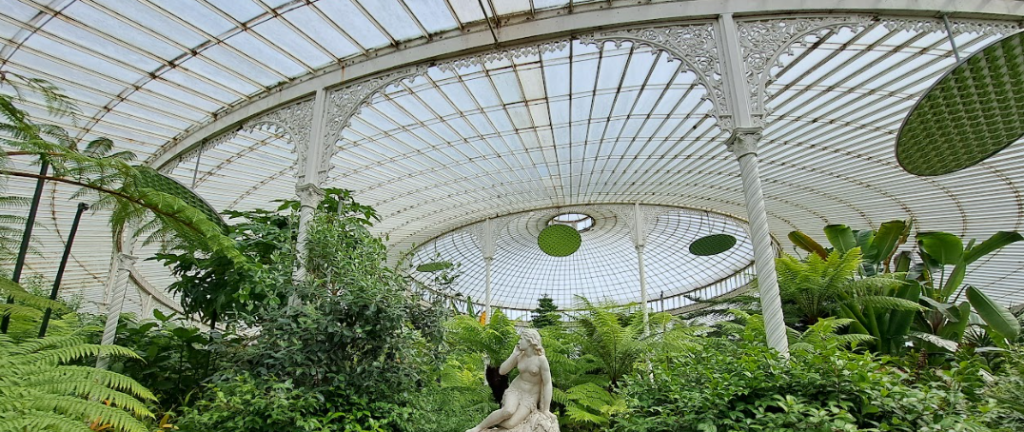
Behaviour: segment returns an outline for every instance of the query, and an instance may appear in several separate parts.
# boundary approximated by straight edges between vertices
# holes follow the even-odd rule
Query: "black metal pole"
[[[40,177],[37,181],[29,212],[20,246],[19,252],[12,275],[11,280],[15,282],[19,282],[27,255],[31,238],[31,234],[35,223],[36,216],[44,187],[45,181],[42,177],[45,177],[49,166],[47,161],[43,160],[41,164]],[[10,315],[5,315],[0,322],[0,333],[6,334],[10,323]],[[15,303],[13,297],[8,297],[7,304]]]
[[[61,261],[59,265],[49,298],[51,300],[56,300],[58,292],[67,263],[69,259],[72,247],[81,220],[82,214],[90,207],[85,203],[79,203],[76,212]],[[52,312],[52,308],[47,308],[44,313],[38,337],[42,339],[45,335]]]

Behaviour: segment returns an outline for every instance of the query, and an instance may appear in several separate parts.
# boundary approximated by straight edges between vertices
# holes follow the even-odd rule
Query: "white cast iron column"
[[[492,219],[488,218],[484,223],[481,243],[481,247],[485,264],[485,309],[486,319],[485,323],[489,323],[492,316],[492,288],[491,284],[492,266],[495,250],[495,241],[494,237]]]
[[[638,263],[641,301],[643,326],[643,336],[649,335],[649,323],[648,296],[646,284],[645,268],[643,254],[646,236],[646,227],[643,226],[644,223],[639,203],[636,203],[633,211],[634,221],[633,226],[634,234],[633,239],[638,258]]]
[[[124,301],[126,296],[129,283],[130,269],[136,259],[136,257],[123,253],[119,253],[117,260],[118,264],[116,274],[116,276],[110,296],[107,301],[107,316],[101,340],[101,345],[112,345],[115,341],[117,325],[123,309]],[[97,361],[96,368],[106,369],[109,363],[109,359],[100,355]]]
[[[761,125],[755,120],[748,95],[744,62],[737,25],[731,13],[718,16],[719,43],[722,51],[723,76],[727,98],[733,118],[734,127],[730,128],[732,133],[726,144],[739,161],[751,238],[754,248],[756,269],[768,345],[788,358],[789,350],[786,328],[783,319],[775,268],[775,255],[768,226],[758,166],[757,144],[760,139]]]
[[[326,173],[322,173],[320,169],[320,162],[325,156],[325,130],[327,94],[323,88],[316,92],[310,121],[308,139],[303,142],[294,142],[293,145],[303,147],[299,152],[297,167],[299,176],[296,191],[300,201],[300,216],[296,244],[296,265],[293,275],[293,280],[297,283],[304,281],[306,276],[305,261],[309,225],[312,221],[315,210],[323,199],[324,193],[320,186],[324,179]]]
[[[307,244],[309,226],[314,216],[314,212],[316,208],[323,199],[324,193],[320,188],[311,183],[307,183],[297,186],[296,191],[300,201],[300,208],[299,223],[296,244],[296,266],[293,275],[293,279],[296,283],[300,283],[306,279],[305,259],[307,255]]]
[[[739,161],[750,230],[751,240],[754,246],[755,264],[768,345],[785,356],[789,355],[789,349],[786,328],[783,317],[775,266],[775,253],[771,240],[763,197],[758,165],[757,144],[761,137],[760,129],[745,130],[737,128],[727,142],[727,146]]]

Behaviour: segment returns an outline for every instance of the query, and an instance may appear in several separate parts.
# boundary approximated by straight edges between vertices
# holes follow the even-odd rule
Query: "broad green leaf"
[[[862,251],[866,251],[872,249],[875,234],[875,230],[857,230],[853,232],[856,240],[857,245],[861,248]]]
[[[963,302],[958,306],[950,309],[949,312],[956,315],[956,319],[951,319],[944,325],[940,331],[940,336],[946,339],[956,341],[962,340],[963,334],[966,328],[970,323],[971,309],[971,305],[967,302]]]
[[[797,247],[806,251],[814,253],[823,259],[827,259],[828,254],[822,246],[806,234],[799,231],[793,231],[789,233],[788,237]]]
[[[901,251],[897,256],[895,260],[894,272],[898,273],[902,273],[909,272],[912,261],[910,251]]]
[[[941,313],[949,322],[958,322],[959,319],[958,315],[950,310],[956,308],[955,305],[948,303],[943,303],[928,297],[924,297],[919,300],[929,305],[928,306],[932,309]]]
[[[875,235],[872,245],[871,250],[864,252],[864,259],[874,263],[878,263],[888,258],[896,249],[906,227],[906,223],[901,220],[895,220],[882,223]]]
[[[967,287],[967,298],[978,314],[993,330],[1008,339],[1015,339],[1020,332],[1020,324],[1016,318],[1009,310],[993,301],[981,291],[973,287]]]
[[[939,336],[928,333],[916,332],[911,332],[910,335],[921,340],[935,345],[948,351],[955,352],[959,349],[959,345],[957,342],[943,338]]]
[[[969,249],[964,256],[964,260],[969,264],[986,255],[1005,246],[1024,239],[1024,236],[1016,232],[1009,232],[1001,231],[996,233],[988,239],[975,247]]]
[[[893,345],[902,344],[904,337],[908,334],[913,323],[914,318],[918,312],[916,311],[897,311],[895,310],[890,312],[889,324],[882,342],[894,347],[887,353],[895,353],[898,349]],[[915,283],[906,283],[897,292],[895,297],[916,303],[919,301],[921,292],[919,286]]]
[[[940,265],[954,265],[960,262],[963,256],[963,245],[960,238],[955,235],[944,232],[926,232],[917,234],[917,241],[922,250],[928,254]]]
[[[838,252],[845,253],[857,246],[856,240],[853,233],[852,229],[846,225],[836,224],[832,225],[828,225],[824,228],[824,232],[829,241]]]
[[[957,263],[953,270],[949,275],[941,291],[941,299],[948,299],[957,289],[963,281],[966,273],[966,262],[962,260],[958,263]]]

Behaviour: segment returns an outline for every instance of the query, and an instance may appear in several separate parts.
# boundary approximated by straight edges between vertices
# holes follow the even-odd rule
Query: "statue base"
[[[487,429],[487,431],[500,432],[560,432],[557,418],[553,413],[536,411],[528,416],[523,422],[511,429],[507,429],[500,427]]]

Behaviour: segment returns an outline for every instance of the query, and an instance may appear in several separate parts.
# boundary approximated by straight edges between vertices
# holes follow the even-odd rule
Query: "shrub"
[[[631,376],[624,389],[631,409],[615,423],[614,431],[803,430],[822,431],[870,429],[900,431],[964,431],[987,430],[976,422],[977,406],[960,392],[960,385],[980,385],[980,380],[921,380],[899,369],[888,366],[870,354],[862,354],[831,346],[810,350],[796,350],[788,361],[761,344],[737,343],[723,339],[705,339],[700,348],[666,356],[666,361],[653,365],[652,373]]]

